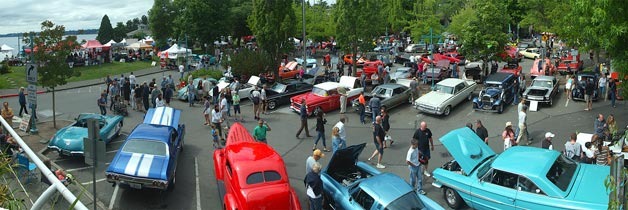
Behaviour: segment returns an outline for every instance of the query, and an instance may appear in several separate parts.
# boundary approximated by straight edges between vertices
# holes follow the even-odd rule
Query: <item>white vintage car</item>
[[[520,54],[525,58],[531,59],[535,59],[540,58],[540,54],[541,54],[540,50],[537,48],[530,48],[523,50],[519,51],[519,55]]]
[[[466,80],[454,78],[448,78],[437,83],[432,91],[415,100],[413,104],[415,108],[422,112],[446,116],[450,114],[452,108],[464,100],[471,100],[473,96],[473,93],[477,86],[476,82],[470,80]]]

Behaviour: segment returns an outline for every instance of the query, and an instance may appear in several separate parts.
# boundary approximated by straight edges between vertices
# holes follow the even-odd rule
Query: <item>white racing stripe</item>
[[[151,155],[145,154],[143,157],[139,167],[137,171],[137,176],[142,177],[148,177],[150,170],[154,157],[154,155]]]
[[[130,159],[126,166],[124,173],[128,175],[135,175],[136,170],[137,172],[137,167],[141,159],[142,155],[140,154],[134,153]]]
[[[164,107],[156,107],[151,120],[151,124],[160,124],[162,116],[164,111]]]
[[[165,125],[170,126],[174,110],[173,108],[165,108],[161,121],[160,125]]]

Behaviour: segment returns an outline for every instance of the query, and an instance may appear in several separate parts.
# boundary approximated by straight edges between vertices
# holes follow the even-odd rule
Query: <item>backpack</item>
[[[260,100],[259,96],[254,96],[253,98],[252,96],[252,100],[254,104],[259,104]]]

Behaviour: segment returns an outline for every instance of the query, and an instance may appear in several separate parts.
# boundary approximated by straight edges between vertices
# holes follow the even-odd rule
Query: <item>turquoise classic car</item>
[[[84,147],[83,146],[83,139],[88,137],[87,119],[96,119],[100,128],[100,140],[105,141],[105,143],[109,143],[110,141],[118,136],[123,125],[123,117],[118,115],[104,115],[89,113],[82,113],[77,117],[75,122],[57,131],[55,135],[51,139],[48,146],[49,149],[57,150],[60,155],[71,156],[83,156]]]
[[[516,146],[508,149],[501,154],[497,154],[487,145],[470,129],[466,127],[454,130],[439,139],[455,159],[434,170],[433,175],[434,180],[433,187],[442,188],[445,201],[451,208],[458,209],[465,204],[474,209],[607,209],[609,197],[604,185],[604,180],[610,173],[610,167],[579,163],[573,161],[557,151],[539,148],[523,146]]]

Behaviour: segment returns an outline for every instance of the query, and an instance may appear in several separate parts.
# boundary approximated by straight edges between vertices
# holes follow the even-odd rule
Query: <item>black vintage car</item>
[[[303,93],[311,91],[313,87],[313,85],[309,83],[301,81],[295,80],[284,80],[284,84],[280,83],[275,83],[272,87],[267,89],[266,92],[268,99],[268,109],[272,110],[277,108],[278,106],[290,103],[290,97]]]
[[[517,77],[512,73],[498,72],[491,75],[486,79],[484,83],[484,88],[480,92],[478,96],[473,99],[473,108],[476,110],[502,113],[505,106],[512,103],[514,99],[516,81]]]
[[[584,101],[584,99],[586,84],[585,80],[590,83],[593,83],[594,91],[591,99],[595,101],[598,100],[598,83],[599,79],[598,75],[592,72],[580,72],[582,73],[578,73],[576,78],[574,90],[573,88],[572,93],[572,98],[573,100],[577,100]]]

